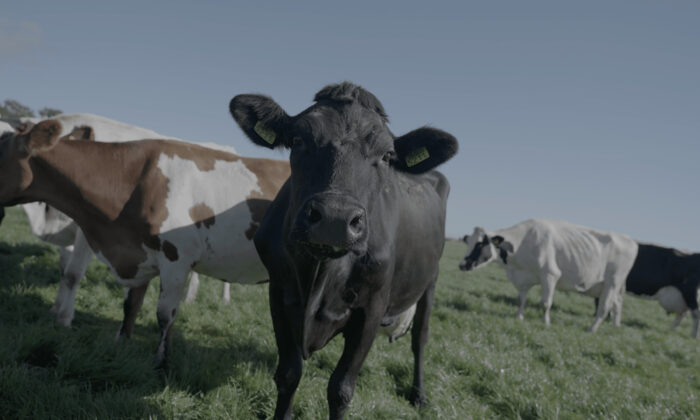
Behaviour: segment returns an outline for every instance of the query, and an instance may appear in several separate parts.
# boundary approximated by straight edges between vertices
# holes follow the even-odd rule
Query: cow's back
[[[606,232],[569,223],[542,219],[534,219],[532,223],[535,239],[542,251],[540,255],[542,267],[560,273],[561,277],[558,287],[565,290],[585,291],[602,281],[608,275],[622,269],[626,274],[629,270],[636,254],[636,243],[625,235],[610,232]]]
[[[700,257],[683,253],[675,249],[644,243],[639,243],[637,256],[627,278],[627,291],[634,294],[648,296],[653,296],[662,288],[666,286],[675,286],[681,290],[686,279],[692,277],[693,272],[700,277]]]

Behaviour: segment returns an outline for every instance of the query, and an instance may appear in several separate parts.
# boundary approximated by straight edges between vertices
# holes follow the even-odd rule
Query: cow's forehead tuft
[[[393,142],[393,136],[386,126],[381,117],[374,113],[353,103],[349,103],[339,106],[335,105],[317,104],[298,116],[293,129],[299,134],[311,137],[317,142],[321,143],[338,140],[343,142],[354,141],[373,147],[379,143]]]
[[[360,86],[347,82],[329,85],[320,90],[314,97],[314,101],[318,103],[323,102],[329,102],[339,104],[348,104],[355,103],[366,109],[376,113],[384,123],[388,122],[388,117],[380,101],[371,93]]]

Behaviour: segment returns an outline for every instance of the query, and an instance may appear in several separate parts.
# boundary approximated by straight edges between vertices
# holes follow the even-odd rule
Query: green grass
[[[429,407],[414,409],[407,401],[412,378],[412,356],[408,336],[390,345],[384,336],[378,338],[362,370],[347,417],[360,419],[447,418],[675,419],[700,417],[700,344],[689,337],[690,321],[686,319],[675,332],[668,329],[672,319],[654,302],[627,297],[624,304],[623,327],[615,328],[607,321],[595,335],[584,332],[592,321],[593,299],[574,294],[556,292],[550,327],[544,328],[538,303],[539,288],[532,291],[524,322],[516,321],[515,290],[496,265],[468,274],[456,269],[465,245],[449,241],[442,259],[425,365]],[[156,372],[151,365],[159,335],[155,314],[157,283],[150,288],[131,341],[113,342],[121,317],[122,291],[102,264],[93,261],[77,295],[75,321],[71,330],[56,325],[49,311],[56,293],[58,278],[58,251],[32,237],[22,211],[12,208],[0,229],[0,418],[156,418],[231,419],[269,418],[273,412],[276,393],[272,377],[277,358],[267,301],[267,286],[232,286],[232,305],[220,303],[221,282],[204,279],[196,304],[181,305],[176,324],[169,372]],[[326,384],[341,351],[342,339],[337,338],[306,362],[294,409],[296,418],[315,419],[327,417]]]

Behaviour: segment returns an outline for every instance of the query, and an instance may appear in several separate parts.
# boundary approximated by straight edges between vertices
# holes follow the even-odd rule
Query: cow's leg
[[[687,311],[681,311],[683,312],[679,312],[676,314],[676,318],[672,324],[671,327],[672,330],[678,327],[685,315]]]
[[[63,277],[66,271],[66,268],[73,254],[74,244],[69,246],[59,248],[59,270],[61,278],[59,282],[59,289],[57,293],[56,299],[53,305],[50,309],[51,313],[57,314],[65,298],[66,292],[67,294],[67,289],[63,283]]]
[[[621,274],[627,270],[620,270],[612,264],[608,264],[604,274],[602,291],[600,295],[598,309],[593,323],[589,328],[589,332],[595,332],[613,308],[617,306],[615,314],[614,325],[619,326],[622,314],[622,301],[625,288],[626,274]]]
[[[161,270],[160,295],[159,295],[157,309],[157,318],[161,333],[161,339],[154,360],[156,368],[166,368],[167,357],[171,343],[171,331],[184,290],[188,273],[189,273],[189,266],[183,269],[178,267],[168,266]]]
[[[429,318],[433,304],[435,285],[435,280],[429,287],[418,302],[412,330],[412,349],[414,356],[414,376],[413,385],[410,396],[411,403],[416,406],[423,406],[427,404],[427,400],[423,380],[423,371],[424,349],[429,337]]]
[[[192,271],[190,275],[190,278],[188,287],[185,300],[185,303],[193,303],[196,298],[198,291],[200,283],[199,276],[196,272]]]
[[[343,353],[330,379],[327,390],[329,410],[329,419],[342,419],[348,407],[353,395],[358,375],[362,365],[371,347],[380,324],[381,315],[372,313],[368,310],[364,319],[357,318],[351,319],[345,329],[345,343]],[[368,308],[377,307],[370,302]]]
[[[607,316],[615,303],[616,295],[615,297],[616,292],[610,283],[606,282],[603,287],[602,294],[601,292],[598,308],[593,324],[589,327],[588,331],[594,333],[599,327],[603,321]]]
[[[536,284],[536,280],[534,283],[530,276],[520,271],[508,271],[508,277],[517,289],[519,294],[518,298],[519,304],[519,308],[517,313],[517,317],[520,321],[524,319],[524,311],[526,306],[527,300],[527,295],[533,284]]]
[[[130,338],[135,324],[136,318],[141,307],[149,284],[147,281],[144,285],[138,287],[125,289],[125,298],[123,304],[124,317],[116,336],[115,341],[122,337]]]
[[[70,245],[65,247],[61,247],[59,251],[59,268],[62,276],[65,272],[66,268],[73,254],[74,245]]]
[[[624,290],[624,286],[622,290],[615,294],[615,298],[613,308],[612,306],[613,326],[617,327],[621,326],[622,312],[623,302]]]
[[[554,293],[558,276],[552,273],[544,273],[541,286],[542,290],[541,304],[544,310],[544,321],[545,325],[550,326],[550,310],[552,305]]]
[[[594,311],[593,315],[594,317],[596,316],[599,305],[599,299],[600,298],[596,297],[594,299]]]
[[[277,282],[271,281],[269,286],[270,308],[279,360],[274,377],[278,393],[274,417],[276,419],[291,419],[292,415],[293,399],[302,374],[302,356],[293,336],[284,307],[284,300],[283,289],[277,286]]]
[[[226,282],[224,282],[222,294],[223,301],[226,305],[230,303],[230,283]]]
[[[527,300],[527,296],[530,288],[528,287],[529,288],[524,288],[520,290],[519,291],[519,308],[517,313],[517,317],[520,321],[524,319],[524,311],[526,306]]]
[[[93,253],[88,243],[81,230],[78,229],[72,251],[63,271],[55,303],[51,309],[57,316],[57,323],[70,328],[74,315],[75,298],[79,284],[85,274],[92,257]]]
[[[700,322],[700,309],[696,308],[691,311],[692,316],[693,320],[693,324],[692,337],[694,338],[698,338],[698,330]]]

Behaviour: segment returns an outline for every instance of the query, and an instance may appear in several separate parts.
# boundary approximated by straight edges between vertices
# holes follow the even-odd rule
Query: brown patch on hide
[[[190,208],[189,214],[196,227],[199,228],[203,225],[207,228],[215,224],[215,216],[213,210],[208,206],[202,202]]]
[[[256,175],[259,188],[262,192],[254,191],[247,197],[246,204],[248,205],[252,218],[249,228],[245,231],[245,235],[248,240],[252,240],[263,218],[268,207],[290,175],[290,167],[288,161],[282,161],[266,159],[242,158],[244,163],[248,169]]]

